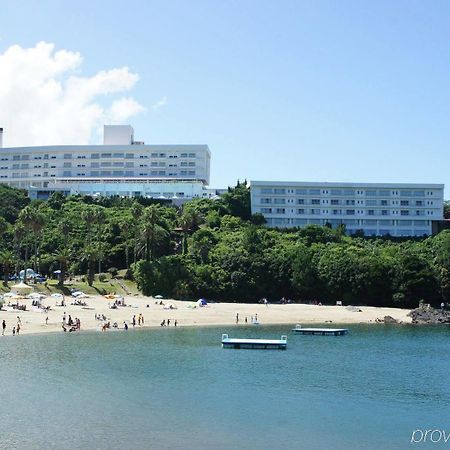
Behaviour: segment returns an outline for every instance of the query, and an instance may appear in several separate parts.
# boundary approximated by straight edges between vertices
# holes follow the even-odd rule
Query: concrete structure
[[[104,126],[104,145],[58,145],[52,146],[0,148],[0,182],[15,187],[27,189],[34,198],[46,198],[53,192],[59,191],[70,193],[109,195],[125,195],[166,196],[182,198],[200,197],[213,195],[206,188],[210,179],[210,152],[207,145],[146,145],[142,142],[134,141],[134,132],[132,126]]]
[[[310,224],[323,225],[329,224],[334,228],[342,224],[346,227],[347,233],[352,234],[361,230],[367,235],[420,236],[432,234],[434,221],[443,220],[443,184],[358,183],[281,182],[273,181],[251,181],[251,205],[252,213],[262,213],[270,227],[303,227]]]

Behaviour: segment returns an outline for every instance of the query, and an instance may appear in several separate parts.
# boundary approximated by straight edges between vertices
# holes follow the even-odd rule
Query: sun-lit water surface
[[[106,333],[54,334],[0,338],[0,448],[11,449],[125,449],[167,448],[176,449],[404,449],[410,447],[411,433],[416,429],[450,429],[450,327],[361,326],[350,326],[350,335],[340,337],[300,336],[291,333],[289,326],[186,328],[111,332]],[[222,349],[220,344],[221,332],[228,332],[231,337],[259,337],[278,338],[282,334],[288,334],[288,349],[284,351],[242,350]],[[421,448],[436,448],[436,444],[413,444]]]

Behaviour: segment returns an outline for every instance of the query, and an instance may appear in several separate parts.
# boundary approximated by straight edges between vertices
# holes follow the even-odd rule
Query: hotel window
[[[101,171],[101,176],[111,176],[111,171]]]
[[[332,205],[339,205],[339,200],[337,199],[332,199],[330,200],[331,204]]]
[[[163,175],[163,176],[167,173],[164,171],[158,171],[158,175]]]
[[[418,200],[415,202],[416,206],[423,206],[423,201],[419,200]]]
[[[401,200],[400,203],[401,206],[409,206],[409,201],[407,200]]]
[[[63,159],[72,159],[72,154],[64,154],[63,157]]]
[[[310,195],[320,195],[320,189],[310,189],[309,192]]]
[[[12,169],[19,169],[20,167],[20,165],[18,164],[13,164],[12,167]]]
[[[296,189],[296,195],[307,195],[307,190],[305,189]]]
[[[409,210],[401,210],[400,213],[402,216],[408,216],[409,214]]]
[[[84,164],[77,164],[78,169],[79,168],[83,168],[87,166]]]
[[[166,156],[166,154],[164,153],[159,153],[158,157],[161,158],[165,158]]]
[[[355,191],[353,190],[344,190],[343,194],[346,196],[351,196],[355,195]]]
[[[381,210],[381,215],[386,216],[388,215],[388,210]]]
[[[134,163],[132,162],[125,162],[125,167],[134,167]]]
[[[333,215],[337,215],[341,214],[341,210],[335,209],[333,209],[332,212]]]
[[[270,198],[261,198],[260,201],[262,204],[268,204],[272,203],[272,199]],[[184,172],[186,171],[181,171]]]
[[[13,160],[15,161],[20,160],[20,155],[13,155]]]
[[[181,153],[180,156],[182,158],[186,158],[187,157],[187,153]]]
[[[366,190],[366,196],[375,196],[377,195],[377,191],[373,190]]]
[[[366,200],[366,205],[369,206],[376,206],[377,204],[377,200]]]
[[[367,211],[368,215],[375,215],[375,211],[373,210],[369,210]]]
[[[320,203],[320,199],[312,199],[311,202],[311,204],[315,205],[319,205]]]
[[[71,175],[71,171],[63,171],[63,176],[66,177],[71,177],[72,173]]]
[[[277,208],[276,211],[277,214],[285,214],[285,208]]]
[[[425,195],[425,191],[414,191],[413,194],[413,196],[418,197],[424,197]]]
[[[189,153],[189,156],[187,157],[191,158],[195,158],[196,156],[196,154],[194,153]]]
[[[195,175],[195,171],[191,171],[190,169],[189,174],[190,175]]]
[[[266,214],[270,214],[272,213],[272,209],[270,208],[261,208],[261,213]]]
[[[301,205],[305,204],[305,200],[303,199],[297,199],[297,204]]]
[[[125,156],[125,158],[129,159],[133,159],[134,158],[134,154],[132,153],[126,153]]]
[[[260,193],[263,194],[272,194],[272,189],[270,188],[261,188]],[[183,165],[181,166],[188,164],[185,162],[180,164]]]
[[[355,215],[355,210],[346,210],[346,215]]]
[[[123,176],[124,172],[123,174],[123,171],[113,171],[113,175],[116,176]],[[147,175],[145,174],[140,174],[143,175]]]
[[[380,190],[379,192],[378,190],[378,195],[381,196],[388,196],[390,195],[389,191],[385,190]]]
[[[285,199],[283,198],[275,198],[274,200],[274,204],[285,204]]]
[[[355,200],[346,200],[346,205],[355,205]]]
[[[164,162],[159,162],[158,165],[160,167],[165,167],[166,163]]]
[[[97,153],[93,153],[95,154],[91,154],[91,159],[99,159],[100,155]]]
[[[386,200],[381,200],[381,205],[383,206],[387,206],[388,205],[388,201]]]
[[[84,155],[79,155],[78,154],[77,159],[84,159],[87,157]]]
[[[342,190],[338,189],[331,189],[330,193],[332,194],[330,195],[342,195]]]
[[[115,167],[123,167],[124,163],[122,162],[114,162],[113,165]]]
[[[297,214],[305,214],[305,209],[297,209]]]
[[[408,197],[412,196],[412,192],[410,191],[400,191],[400,196],[403,197]]]
[[[101,153],[101,157],[104,158],[111,158],[112,154],[110,153]]]
[[[124,158],[124,153],[114,153],[113,156],[115,158]]]
[[[275,188],[274,190],[274,194],[285,194],[285,189]]]
[[[310,212],[311,216],[312,215],[320,214],[320,209],[311,209]]]
[[[195,166],[195,162],[189,162],[189,167],[194,167]]]
[[[99,172],[97,171],[91,171],[91,175],[92,177],[96,177],[99,176]]]

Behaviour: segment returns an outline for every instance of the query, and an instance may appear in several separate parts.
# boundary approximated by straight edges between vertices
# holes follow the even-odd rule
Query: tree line
[[[436,304],[450,299],[450,229],[432,237],[407,239],[351,237],[346,235],[344,228],[334,229],[312,225],[301,229],[276,230],[267,228],[261,215],[251,215],[249,188],[246,182],[238,184],[216,200],[196,199],[176,207],[152,199],[136,198],[67,196],[55,192],[47,201],[31,201],[23,191],[0,185],[0,263],[5,286],[10,276],[29,266],[42,275],[50,275],[59,269],[59,283],[62,288],[67,274],[84,275],[91,286],[97,273],[119,269],[127,269],[126,276],[135,280],[139,288],[145,295],[158,294],[181,299],[205,297],[212,300],[254,302],[264,297],[270,300],[287,299],[333,303],[337,300],[350,304],[414,307],[421,301]],[[450,211],[446,202],[446,215]]]

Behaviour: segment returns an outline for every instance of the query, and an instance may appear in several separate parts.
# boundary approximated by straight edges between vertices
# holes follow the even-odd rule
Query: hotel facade
[[[0,134],[0,182],[14,187],[27,189],[31,198],[47,198],[54,192],[60,191],[66,194],[137,196],[185,200],[193,198],[213,196],[215,191],[207,188],[210,178],[210,151],[207,145],[146,145],[142,142],[135,141],[133,127],[126,125],[104,126],[104,145],[64,145],[2,148],[2,130]]]
[[[353,234],[362,230],[366,236],[380,236],[384,235],[399,236],[416,236],[431,235],[433,231],[433,223],[443,220],[443,200],[444,184],[366,183],[339,183],[250,181],[252,214],[260,213],[265,217],[268,226],[281,228],[292,227],[303,227],[307,225],[328,225],[335,228],[343,224],[348,234]]]

